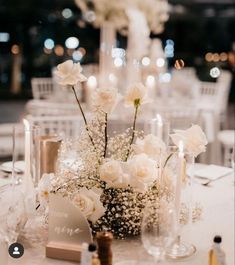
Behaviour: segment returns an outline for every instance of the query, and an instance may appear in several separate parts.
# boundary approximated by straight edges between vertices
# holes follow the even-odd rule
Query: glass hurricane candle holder
[[[29,183],[33,183],[33,186],[37,186],[40,176],[39,171],[40,173],[40,162],[38,159],[39,138],[40,134],[40,128],[37,126],[31,126],[27,120],[24,120],[24,124],[20,124],[13,127],[13,141],[12,164],[12,174],[15,184],[20,184],[21,182],[25,185],[29,185]]]
[[[190,234],[192,222],[192,212],[193,190],[192,183],[193,185],[194,167],[194,157],[192,154],[184,152],[182,145],[179,145],[179,149],[176,147],[169,147],[167,154],[163,162],[162,173],[162,180],[167,179],[171,184],[173,196],[173,200],[175,205],[178,231],[174,242],[168,249],[166,253],[168,258],[174,260],[178,260],[189,257],[195,253],[196,247],[190,243],[186,242],[184,238],[183,234]]]
[[[169,142],[170,123],[169,121],[162,118],[160,114],[157,114],[155,118],[151,119],[148,123],[145,124],[145,131],[154,135],[158,137],[168,146]]]

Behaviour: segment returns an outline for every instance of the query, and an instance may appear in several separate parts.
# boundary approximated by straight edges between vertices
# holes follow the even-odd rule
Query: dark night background
[[[57,56],[54,52],[47,54],[43,51],[45,39],[49,38],[53,39],[56,45],[64,46],[65,39],[70,36],[74,36],[78,37],[80,42],[79,47],[82,47],[87,51],[81,62],[83,64],[94,62],[98,62],[99,30],[83,22],[80,10],[77,7],[72,0],[22,0],[24,1],[10,0],[6,1],[0,0],[0,32],[8,32],[10,36],[9,42],[0,42],[0,99],[8,99],[12,98],[19,99],[31,97],[31,92],[30,81],[31,77],[43,76],[50,76],[52,67],[70,57],[69,55]],[[209,80],[208,69],[215,65],[222,68],[235,72],[235,0],[219,0],[215,1],[205,0],[170,0],[172,7],[170,18],[165,27],[165,31],[161,34],[157,36],[150,36],[161,38],[164,44],[167,39],[172,39],[175,43],[175,57],[169,62],[172,66],[177,58],[184,59],[186,66],[196,67],[198,75],[201,80]],[[11,80],[13,59],[15,55],[12,52],[12,46],[15,44],[19,45],[22,55],[21,93],[13,94],[10,89],[11,85]],[[204,55],[209,52],[216,53],[226,52],[230,54],[229,59],[223,62],[207,62]],[[64,8],[68,8],[72,10],[73,14],[70,18],[64,18],[61,13]],[[233,82],[231,86],[230,101],[235,102],[235,86],[233,77]],[[118,35],[118,47],[125,47],[126,43],[126,38]]]

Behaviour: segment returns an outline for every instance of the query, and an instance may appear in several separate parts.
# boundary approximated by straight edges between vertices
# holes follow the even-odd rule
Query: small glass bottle
[[[80,264],[83,265],[90,265],[91,261],[91,254],[88,250],[88,245],[89,247],[88,243],[84,243],[82,244],[81,259]]]
[[[95,244],[91,243],[88,245],[87,243],[83,243],[82,245],[81,262],[80,264],[83,265],[91,265],[92,263],[93,254],[95,253],[96,249],[97,249]]]
[[[224,252],[221,248],[220,242],[221,244],[222,240],[221,236],[217,236],[219,235],[215,236],[213,241],[214,243],[211,250],[209,252],[209,265],[226,265],[225,257],[225,253]]]

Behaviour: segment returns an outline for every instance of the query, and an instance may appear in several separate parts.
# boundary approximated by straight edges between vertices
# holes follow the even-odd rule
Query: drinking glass
[[[153,256],[156,263],[157,264],[164,260],[167,248],[171,245],[175,238],[176,228],[176,222],[175,213],[173,205],[164,199],[157,200],[157,199],[148,203],[145,208],[143,213],[143,217],[141,229],[141,239],[144,247],[149,254]]]
[[[13,182],[16,184],[20,184],[24,181],[31,180],[36,187],[39,179],[39,162],[37,154],[38,146],[38,138],[40,134],[40,128],[36,126],[27,127],[22,123],[17,125],[13,127],[13,136],[12,140],[13,144],[12,157],[12,172]]]

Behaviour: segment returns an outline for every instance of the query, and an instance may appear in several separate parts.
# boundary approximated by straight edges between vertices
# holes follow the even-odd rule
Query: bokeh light
[[[73,52],[72,57],[74,61],[80,61],[82,59],[83,55],[79,50],[77,50]]]
[[[159,81],[163,83],[169,83],[171,80],[171,74],[169,73],[161,73],[159,76]]]
[[[227,61],[228,60],[228,56],[227,53],[223,52],[221,53],[220,54],[220,60],[223,61]]]
[[[85,20],[90,23],[94,22],[96,18],[96,15],[94,11],[90,10],[88,11],[84,14],[84,16]]]
[[[218,67],[214,67],[212,68],[211,68],[210,72],[210,76],[213,78],[218,78],[220,75],[220,71]]]
[[[157,68],[158,67],[163,67],[165,65],[165,61],[164,58],[158,58],[156,61]]]
[[[142,63],[145,67],[146,66],[150,65],[150,58],[148,57],[143,57],[142,59]]]
[[[44,47],[43,50],[45,54],[51,54],[52,53],[52,49],[48,49]]]
[[[84,57],[86,53],[86,52],[85,48],[81,47],[78,49],[82,54]]]
[[[97,85],[97,80],[95,76],[91,75],[88,79],[87,81],[87,85],[91,88],[95,88]]]
[[[66,8],[62,10],[62,16],[67,19],[73,16],[73,13],[71,9],[67,8]]]
[[[54,45],[54,40],[53,40],[50,38],[49,38],[44,41],[44,46],[46,49],[50,49],[49,50],[54,48],[55,44]]]
[[[220,55],[218,53],[214,53],[213,56],[213,61],[215,62],[219,62],[220,60]]]
[[[174,67],[178,70],[182,69],[185,65],[184,61],[181,59],[177,59],[175,62]]]
[[[112,57],[115,58],[119,57],[120,58],[124,58],[125,57],[125,53],[126,53],[124,49],[120,48],[113,48],[112,51]]]
[[[54,51],[57,56],[63,56],[64,54],[64,48],[60,45],[56,45]]]
[[[155,77],[152,75],[148,75],[146,79],[146,86],[149,87],[153,87],[155,84]]]
[[[78,38],[74,37],[71,37],[67,38],[65,42],[65,46],[70,49],[75,49],[79,46],[79,42]]]
[[[114,62],[115,67],[121,67],[123,64],[123,60],[120,58],[116,58],[115,57]]]
[[[19,45],[15,44],[13,46],[12,44],[11,50],[12,54],[16,54],[15,55],[20,53],[20,49]]]
[[[207,54],[206,52],[205,59],[207,62],[211,62],[213,59],[213,54],[210,52],[208,52]]]

